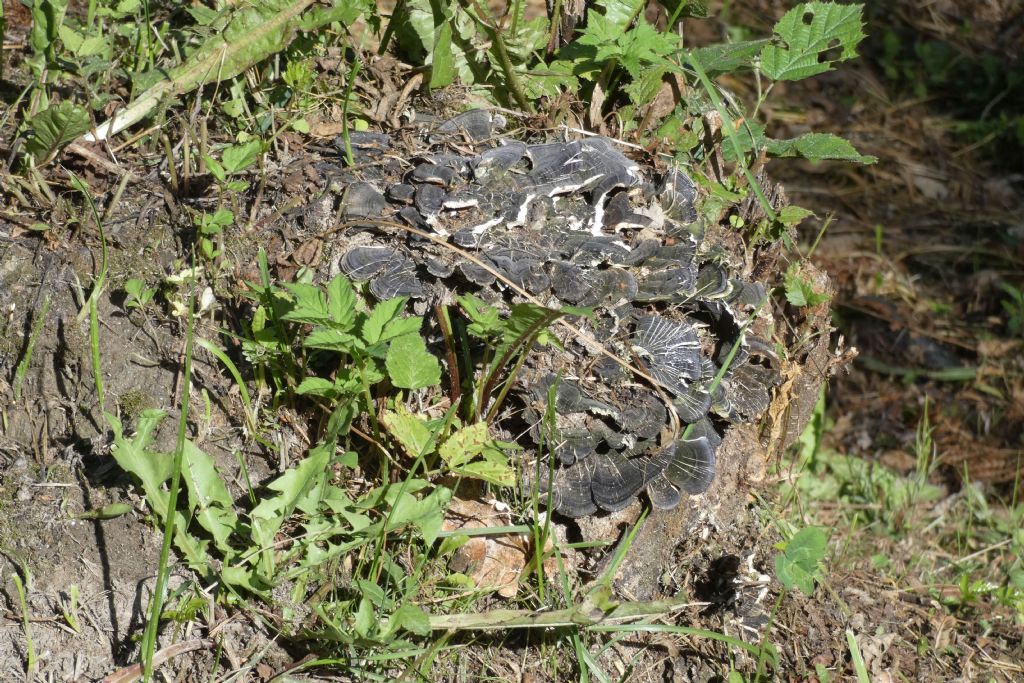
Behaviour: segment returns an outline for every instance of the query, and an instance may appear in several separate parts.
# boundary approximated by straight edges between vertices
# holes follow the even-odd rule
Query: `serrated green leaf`
[[[427,496],[419,500],[408,493],[402,493],[396,500],[389,516],[387,530],[391,531],[411,523],[419,530],[425,542],[428,546],[433,544],[441,530],[444,519],[444,514],[452,495],[450,490],[442,486],[438,486]]]
[[[645,70],[636,78],[624,88],[631,102],[638,105],[650,103],[661,89],[664,75],[670,70],[664,66],[655,66]]]
[[[36,164],[41,165],[51,160],[61,148],[89,130],[91,122],[88,112],[83,108],[69,101],[64,101],[45,109],[30,119],[28,123],[30,132],[27,137],[26,150]]]
[[[84,36],[67,25],[61,25],[58,30],[58,34],[65,47],[74,54],[77,54],[84,41]]]
[[[467,329],[470,334],[482,338],[488,338],[500,332],[502,328],[502,323],[500,312],[494,307],[490,306],[474,295],[463,295],[456,298],[471,322]]]
[[[665,33],[658,31],[651,25],[641,18],[635,27],[619,37],[617,42],[620,47],[619,61],[634,80],[642,75],[642,70],[648,66],[661,63],[668,67],[673,66],[664,58],[679,49],[679,37],[672,33]]]
[[[440,448],[439,453],[448,466],[453,469],[468,462],[481,453],[488,441],[487,423],[479,422],[460,429],[450,436]]]
[[[789,205],[784,207],[777,212],[777,218],[785,227],[794,227],[807,218],[815,215],[811,210],[795,205]]]
[[[774,32],[785,44],[765,46],[761,54],[761,67],[764,74],[775,80],[798,80],[831,70],[834,63],[856,57],[856,47],[864,37],[862,16],[863,6],[855,4],[848,5],[820,2],[812,2],[796,6],[782,17],[774,28]]]
[[[382,420],[388,431],[411,457],[418,457],[429,452],[433,449],[434,434],[424,418],[406,411],[400,404],[395,411],[385,411]]]
[[[644,5],[644,0],[603,0],[593,3],[592,10],[596,9],[603,14],[603,18],[611,25],[617,27],[620,32],[628,27],[630,23],[640,12]],[[597,13],[588,13],[588,21]]]
[[[343,275],[339,274],[327,284],[328,310],[334,329],[349,330],[354,320],[355,304],[355,294],[351,284]]]
[[[337,22],[344,26],[350,25],[363,15],[368,15],[368,20],[372,23],[375,7],[375,3],[370,0],[336,0],[321,6],[314,6],[304,14],[300,23],[301,31],[312,32],[323,26]]]
[[[802,279],[797,273],[789,273],[785,278],[785,295],[787,300],[791,305],[799,307],[810,306],[814,306],[827,300],[828,298],[826,294],[815,292],[811,284]]]
[[[452,473],[465,477],[479,479],[503,487],[515,486],[515,475],[509,466],[485,460],[477,460],[452,469]]]
[[[304,347],[348,353],[363,347],[359,339],[351,334],[327,327],[317,327],[303,341]]]
[[[224,149],[222,153],[222,162],[224,170],[230,175],[244,170],[253,164],[264,151],[264,144],[262,140],[258,139],[253,139],[244,143],[231,145]]]
[[[771,39],[756,40],[717,44],[695,49],[691,53],[709,77],[713,77],[753,66],[754,59],[759,55],[763,48],[771,43]]]
[[[90,57],[103,54],[109,60],[111,45],[107,36],[102,35],[91,36],[86,38],[76,53],[79,58]],[[98,62],[101,60],[94,60]]]
[[[207,155],[203,155],[203,159],[211,175],[219,182],[223,182],[226,178],[226,172],[221,164],[211,156]]]
[[[397,387],[407,389],[417,389],[436,385],[440,383],[441,367],[436,357],[428,351],[422,338],[417,334],[410,334],[394,339],[389,346],[385,363],[388,374],[393,384]]]
[[[519,76],[526,96],[531,99],[538,99],[542,97],[554,97],[564,90],[577,90],[580,86],[580,82],[575,71],[575,64],[569,60],[556,60],[546,66],[541,64],[534,68],[524,69]]]
[[[260,568],[264,577],[272,577],[275,569],[274,552],[274,542],[277,532],[310,491],[322,488],[325,482],[326,470],[334,449],[333,444],[318,444],[296,465],[269,484],[267,488],[276,494],[264,498],[250,513],[252,539],[260,547]]]
[[[293,294],[293,300],[290,304],[290,309],[281,316],[285,320],[302,323],[325,325],[329,324],[333,321],[325,292],[316,286],[304,283],[286,283],[285,287]]]
[[[408,297],[397,297],[377,304],[362,326],[362,336],[367,344],[373,344],[385,340],[384,333],[385,326],[392,322],[404,309]],[[417,322],[415,329],[409,332],[419,331],[420,319],[413,319]]]
[[[778,157],[802,157],[812,161],[834,160],[855,162],[865,164],[873,164],[877,162],[877,157],[859,154],[850,142],[836,135],[825,133],[807,133],[796,138],[785,140],[768,139],[766,147],[769,154]]]
[[[318,377],[308,377],[303,379],[295,391],[300,395],[309,395],[333,398],[335,394],[335,385],[333,381]]]

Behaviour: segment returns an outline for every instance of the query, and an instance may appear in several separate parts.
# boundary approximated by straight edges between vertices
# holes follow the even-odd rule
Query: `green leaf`
[[[633,18],[637,16],[644,5],[644,0],[605,0],[593,3],[593,7],[603,11],[603,19],[613,26],[619,29],[620,33],[628,27]],[[593,18],[595,12],[588,12],[588,22]]]
[[[771,43],[771,39],[756,40],[717,44],[695,49],[691,54],[710,77],[736,71],[743,68],[748,68],[752,66],[755,59],[761,52],[763,48]]]
[[[108,36],[102,35],[91,36],[86,38],[79,49],[75,52],[79,58],[89,57],[104,54],[109,60],[111,47]]]
[[[502,328],[502,322],[500,314],[497,308],[490,306],[477,297],[471,294],[457,297],[458,302],[471,322],[467,329],[470,334],[485,339],[498,334]]]
[[[355,300],[355,294],[348,279],[339,273],[327,284],[328,306],[329,314],[335,328],[346,330],[350,329],[354,320]]]
[[[645,70],[636,78],[624,88],[631,102],[638,105],[650,103],[661,89],[664,75],[670,71],[666,66],[655,66]]]
[[[303,323],[325,325],[331,323],[333,320],[324,291],[317,287],[304,283],[286,283],[285,286],[294,296],[290,309],[281,316],[285,320]]]
[[[104,414],[114,436],[114,442],[111,448],[111,454],[122,469],[133,475],[140,481],[149,506],[161,520],[165,519],[168,512],[168,494],[163,485],[171,476],[173,467],[173,459],[170,455],[149,451],[148,447],[152,444],[157,427],[167,415],[163,410],[147,409],[142,412],[139,418],[136,433],[132,439],[127,439],[123,436],[121,422],[114,416],[108,413]]]
[[[408,493],[401,493],[396,500],[388,519],[387,531],[392,531],[411,523],[420,531],[425,543],[429,546],[433,544],[441,530],[444,518],[444,513],[451,498],[451,491],[443,486],[439,486],[426,497],[419,499]]]
[[[229,544],[229,539],[238,524],[238,518],[233,509],[233,501],[211,457],[197,447],[190,441],[186,440],[183,455],[183,475],[188,492],[189,508],[202,527],[211,534],[218,549],[227,556],[233,555],[233,551]]]
[[[67,25],[62,25],[58,30],[58,34],[64,45],[72,54],[77,54],[79,50],[84,42],[84,36]]]
[[[120,517],[131,512],[133,508],[129,503],[112,503],[97,509],[88,511],[74,517],[75,519],[86,520],[108,520]]]
[[[303,341],[304,347],[321,349],[345,353],[349,353],[354,349],[362,348],[361,342],[353,335],[331,328],[317,327]]]
[[[576,65],[569,59],[559,59],[546,66],[540,65],[536,68],[524,70],[521,75],[521,79],[525,94],[531,99],[538,99],[542,97],[555,97],[564,90],[578,90],[580,86],[580,81],[576,72]]]
[[[406,411],[403,405],[399,404],[394,411],[385,411],[382,421],[396,441],[414,458],[430,452],[433,448],[434,435],[424,418]]]
[[[657,30],[641,18],[634,29],[630,30],[619,36],[617,42],[620,47],[619,61],[631,76],[638,79],[642,74],[643,69],[649,65],[662,63],[668,68],[673,65],[664,58],[679,49],[679,37],[672,33],[664,33]]]
[[[370,0],[335,0],[322,6],[314,6],[304,15],[300,24],[300,30],[307,32],[313,32],[320,28],[332,23],[339,23],[344,26],[349,26],[362,15],[371,15],[367,18],[373,20],[376,5]]]
[[[377,304],[362,326],[362,336],[367,344],[373,344],[385,340],[384,333],[385,326],[396,318],[403,310],[408,297],[398,297]],[[415,332],[419,330],[421,319],[414,319],[417,323],[415,329],[408,332]]]
[[[207,155],[203,155],[203,159],[211,175],[219,182],[224,182],[227,174],[223,166],[211,156]]]
[[[377,624],[377,618],[370,600],[365,597],[361,599],[353,620],[353,628],[357,634],[365,638],[374,631]]]
[[[272,577],[274,568],[274,542],[277,532],[310,491],[324,484],[327,468],[334,448],[333,444],[319,444],[310,450],[309,454],[296,465],[269,484],[267,488],[277,494],[263,499],[250,513],[252,538],[261,550],[260,566],[265,577]]]
[[[186,7],[186,11],[190,14],[199,26],[207,26],[213,23],[217,18],[221,16],[221,13],[201,5],[194,5],[196,6]]]
[[[416,605],[411,603],[405,603],[392,615],[392,619],[396,622],[399,627],[416,635],[424,636],[429,635],[431,630],[429,617],[423,609]]]
[[[53,47],[56,40],[69,4],[68,0],[37,0],[31,4],[32,25],[29,34],[29,44],[34,54],[39,55],[45,55],[49,60],[55,56]]]
[[[433,48],[431,52],[431,67],[429,87],[433,89],[444,87],[454,82],[456,74],[454,57],[452,47],[453,37],[450,10],[442,0],[430,0],[434,23],[434,33]]]
[[[496,463],[489,460],[479,460],[453,468],[452,472],[460,476],[478,479],[503,487],[510,487],[515,485],[515,475],[507,463]]]
[[[811,2],[796,6],[782,17],[774,28],[774,32],[785,44],[765,46],[761,54],[761,67],[764,74],[775,80],[797,80],[832,70],[833,63],[857,57],[855,48],[864,37],[862,17],[863,5],[854,4],[848,5],[820,2]]]
[[[439,453],[454,475],[479,479],[504,487],[515,485],[515,474],[509,466],[508,459],[498,448],[495,442],[488,437],[487,423],[479,422],[456,431],[439,449]],[[481,455],[483,459],[473,460]]]
[[[453,469],[468,462],[481,453],[488,442],[488,431],[486,422],[479,422],[463,428],[451,435],[439,449],[439,453],[447,465]]]
[[[815,215],[811,210],[795,205],[788,205],[777,212],[777,218],[781,224],[787,227],[795,227],[805,219]]]
[[[264,151],[264,144],[261,139],[256,138],[240,144],[231,145],[224,149],[222,156],[222,161],[225,171],[230,175],[244,170],[253,164]]]
[[[798,531],[786,545],[784,552],[776,557],[776,575],[787,590],[796,587],[809,596],[813,594],[815,580],[820,578],[821,570],[820,564],[824,557],[827,545],[827,536],[821,528],[809,527]]]
[[[800,277],[796,271],[790,271],[785,278],[785,295],[787,300],[791,305],[799,307],[814,306],[826,301],[828,298],[827,294],[815,292],[811,284]]]
[[[385,364],[392,382],[397,388],[416,389],[440,384],[441,368],[436,357],[427,351],[425,343],[418,334],[410,334],[394,339],[391,343],[387,353]]]
[[[821,133],[807,133],[796,138],[785,140],[767,139],[767,153],[777,157],[802,157],[812,161],[834,160],[855,162],[865,164],[873,164],[877,162],[877,157],[859,154],[850,142],[833,134]]]
[[[61,148],[89,130],[91,122],[88,112],[83,108],[68,101],[63,101],[40,112],[28,121],[29,131],[26,143],[26,150],[38,166],[51,160]]]
[[[296,389],[296,393],[300,395],[310,395],[333,398],[335,393],[335,383],[329,380],[318,377],[305,377]]]

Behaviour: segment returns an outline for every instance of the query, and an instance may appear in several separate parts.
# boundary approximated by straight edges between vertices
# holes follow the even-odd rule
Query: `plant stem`
[[[156,642],[169,573],[169,559],[171,542],[175,532],[176,508],[180,484],[189,408],[193,347],[193,314],[195,301],[194,292],[189,295],[189,305],[186,318],[187,322],[186,342],[183,372],[183,387],[177,437],[171,480],[168,493],[167,512],[164,522],[163,541],[151,608],[143,637],[141,654],[143,669],[143,681],[150,681],[153,673],[153,658],[156,647]]]
[[[774,222],[778,216],[765,196],[759,184],[744,161],[744,156],[738,142],[734,123],[725,108],[717,91],[704,70],[695,54],[691,51],[687,56],[687,60],[692,66],[705,90],[722,119],[723,125],[727,127],[727,136],[733,148],[736,160],[769,220]]]
[[[351,167],[355,165],[351,147],[349,132],[348,119],[349,106],[351,95],[355,80],[361,68],[358,61],[354,61],[350,68],[347,78],[343,96],[342,109],[342,135],[347,164]]]
[[[500,31],[492,24],[484,20],[485,12],[477,0],[462,0],[472,4],[476,10],[476,14],[467,11],[486,32],[495,48],[500,66],[508,87],[511,91],[517,105],[525,112],[533,114],[535,110],[527,98],[516,76],[503,38]]]

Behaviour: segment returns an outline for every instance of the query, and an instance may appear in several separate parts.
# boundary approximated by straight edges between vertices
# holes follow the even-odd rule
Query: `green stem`
[[[527,98],[517,78],[503,38],[500,31],[492,24],[484,20],[485,12],[477,0],[463,0],[463,2],[472,3],[476,10],[476,14],[467,11],[488,35],[495,48],[502,72],[517,104],[524,111],[533,115],[534,109]]]
[[[344,144],[346,159],[349,166],[354,166],[354,160],[352,152],[349,133],[348,118],[349,106],[351,95],[355,80],[361,68],[359,62],[355,61],[351,66],[349,71],[343,96],[342,111],[342,136]]]
[[[765,196],[759,184],[746,163],[736,135],[735,127],[725,108],[717,91],[704,70],[694,52],[691,51],[687,56],[687,60],[692,66],[705,90],[722,119],[723,126],[727,127],[727,135],[736,157],[736,162],[739,166],[767,216],[773,223],[777,218],[776,213]]]
[[[171,542],[174,535],[177,510],[177,502],[180,485],[189,408],[193,347],[193,327],[194,293],[189,295],[189,307],[186,318],[187,322],[186,343],[183,373],[183,387],[174,460],[164,523],[163,541],[151,608],[148,620],[143,634],[142,651],[143,680],[148,682],[152,679],[153,669],[153,659],[169,574],[169,559]]]
[[[478,413],[483,414],[486,408],[498,377],[501,370],[510,360],[513,354],[518,352],[520,348],[532,342],[538,333],[549,325],[556,319],[562,315],[560,311],[549,311],[536,321],[506,349],[502,355],[492,367],[480,396]]]

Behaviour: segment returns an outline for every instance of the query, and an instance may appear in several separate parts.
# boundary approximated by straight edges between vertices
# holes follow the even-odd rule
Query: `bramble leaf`
[[[855,48],[864,37],[862,15],[863,5],[846,5],[821,2],[811,2],[797,6],[785,14],[774,27],[774,32],[786,45],[767,45],[761,53],[761,67],[764,74],[775,80],[798,80],[832,70],[834,63],[856,57]]]
[[[468,462],[481,453],[488,440],[487,423],[479,422],[463,428],[455,432],[439,449],[439,454],[451,469]]]
[[[327,298],[323,290],[315,286],[304,283],[286,283],[285,287],[290,291],[294,298],[288,311],[282,315],[282,319],[300,323],[319,324],[329,324],[332,320],[328,305]]]
[[[441,368],[437,358],[427,350],[424,340],[417,334],[407,334],[392,341],[387,353],[385,364],[392,383],[397,387],[408,389],[416,389],[436,385],[440,382]]]
[[[877,157],[859,154],[850,142],[836,135],[825,133],[807,133],[796,138],[785,140],[768,139],[766,148],[769,154],[778,157],[802,157],[813,162],[828,160],[833,160],[855,162],[865,164],[873,164],[877,162]]]
[[[411,456],[417,457],[432,450],[433,434],[425,419],[417,415],[408,412],[399,404],[394,412],[386,410],[381,420],[390,433]]]
[[[771,43],[771,39],[756,40],[717,44],[695,49],[691,52],[692,58],[696,60],[705,71],[710,78],[721,74],[736,71],[742,68],[750,67],[754,59],[761,52],[763,48]]]
[[[815,292],[811,284],[803,279],[795,272],[791,272],[785,276],[785,295],[788,302],[796,307],[814,306],[827,300],[828,296],[826,294]]]

